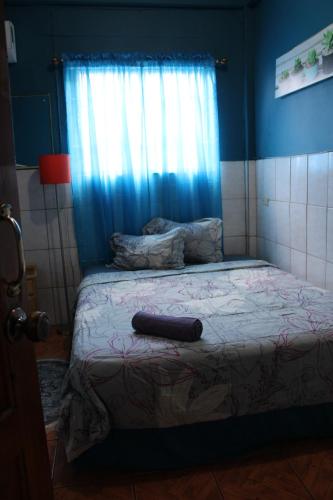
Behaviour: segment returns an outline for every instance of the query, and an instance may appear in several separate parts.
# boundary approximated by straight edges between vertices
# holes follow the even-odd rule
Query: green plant
[[[327,54],[333,51],[333,31],[331,30],[328,31],[323,34],[323,39],[322,44],[324,47],[326,54]]]
[[[289,75],[290,75],[288,70],[284,70],[281,75],[280,78],[281,81],[283,81],[287,79],[288,77],[289,79]]]
[[[310,67],[311,67],[317,64],[319,60],[318,57],[316,49],[313,49],[308,52],[307,61],[307,66]]]
[[[300,73],[303,69],[303,64],[300,58],[296,58],[294,65],[294,70],[293,70],[295,74]]]

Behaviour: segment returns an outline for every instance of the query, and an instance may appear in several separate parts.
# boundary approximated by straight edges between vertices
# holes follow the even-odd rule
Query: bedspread
[[[209,421],[291,407],[333,402],[333,294],[303,281],[262,261],[241,261],[193,266],[181,270],[163,271],[107,272],[94,274],[85,278],[80,285],[76,312],[71,363],[65,380],[59,428],[64,436],[67,456],[70,461],[107,436],[111,428],[132,429],[166,427]],[[135,334],[131,326],[131,318],[139,309],[159,314],[199,317],[203,324],[202,339],[193,343],[183,342]]]

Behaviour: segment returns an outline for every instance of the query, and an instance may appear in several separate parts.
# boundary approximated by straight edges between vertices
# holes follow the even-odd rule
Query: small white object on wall
[[[8,63],[17,63],[16,45],[15,38],[15,32],[13,23],[11,21],[5,20],[5,31],[6,43],[7,53]]]

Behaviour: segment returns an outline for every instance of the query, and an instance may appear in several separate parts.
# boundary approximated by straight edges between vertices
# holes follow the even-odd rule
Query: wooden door
[[[17,341],[9,341],[6,335],[6,320],[11,309],[25,305],[24,294],[20,293],[13,297],[8,296],[8,287],[6,282],[14,281],[18,272],[18,257],[17,246],[12,225],[0,218],[0,496],[1,500],[49,500],[53,498],[51,485],[49,465],[45,432],[43,423],[36,366],[32,342],[24,335]],[[19,220],[19,212],[11,115],[10,93],[5,45],[3,0],[0,0],[0,203],[10,203],[13,207],[12,216]]]

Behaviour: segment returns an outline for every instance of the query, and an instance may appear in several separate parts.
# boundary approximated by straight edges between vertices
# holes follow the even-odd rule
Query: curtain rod
[[[215,58],[215,65],[217,68],[226,67],[227,63],[228,65],[229,59],[226,57]],[[51,64],[54,68],[58,68],[63,62],[63,59],[56,56],[54,56],[51,60]]]
[[[39,0],[32,0],[28,1],[18,0],[12,0],[14,1],[5,2],[5,7],[31,7],[35,6],[44,7],[85,7],[89,8],[94,7],[102,7],[118,9],[151,9],[155,10],[162,9],[187,10],[191,10],[206,11],[204,10],[229,11],[242,10],[246,7],[255,7],[261,0],[248,0],[244,2],[244,5],[234,5],[230,4],[226,5],[218,5],[214,3],[205,5],[185,3],[176,4],[164,2],[165,3],[156,4],[149,2],[133,2],[129,1],[125,2],[114,2],[111,0],[98,0],[94,1],[90,0],[85,1],[83,0],[51,0],[47,1]]]

